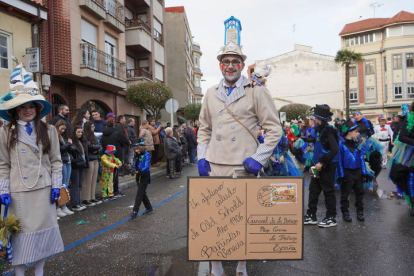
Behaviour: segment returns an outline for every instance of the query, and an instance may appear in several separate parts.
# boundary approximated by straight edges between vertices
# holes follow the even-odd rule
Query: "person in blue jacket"
[[[138,213],[141,203],[143,203],[146,209],[144,215],[152,213],[153,209],[149,199],[146,192],[148,186],[151,182],[150,168],[151,156],[145,149],[144,138],[141,138],[138,143],[133,144],[132,147],[135,153],[133,164],[133,168],[135,168],[136,180],[138,188],[132,213],[130,214],[130,218],[133,219],[137,217]]]
[[[352,190],[354,191],[356,200],[355,206],[357,211],[357,221],[364,221],[363,208],[363,198],[364,194],[363,181],[369,177],[365,162],[364,153],[359,147],[359,143],[357,139],[359,135],[359,126],[354,124],[350,119],[342,126],[342,133],[344,140],[339,143],[338,181],[340,183],[341,191],[341,197],[340,204],[344,222],[352,222],[349,210],[349,197]]]

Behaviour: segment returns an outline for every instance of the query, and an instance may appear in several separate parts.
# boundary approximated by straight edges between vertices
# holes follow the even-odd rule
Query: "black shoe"
[[[150,210],[145,210],[143,214],[144,215],[148,215],[152,213],[153,213],[153,209],[148,209]]]
[[[365,221],[365,219],[362,211],[358,211],[357,214],[357,220],[360,221]]]
[[[318,222],[316,216],[317,215],[305,215],[304,220],[304,224],[307,225],[314,225],[318,224]]]
[[[138,216],[138,212],[133,211],[130,215],[131,220],[132,219],[134,219]]]
[[[88,206],[89,207],[97,205],[96,204],[88,200],[84,200],[83,202],[82,200],[82,205]]]
[[[352,222],[352,219],[348,211],[347,213],[343,213],[343,220],[346,222]]]
[[[337,222],[335,218],[334,217],[330,217],[328,218],[324,218],[324,220],[317,225],[320,227],[321,227],[325,228],[337,226]]]

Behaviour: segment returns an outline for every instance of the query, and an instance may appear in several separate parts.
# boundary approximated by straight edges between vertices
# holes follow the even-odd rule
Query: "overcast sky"
[[[370,5],[376,0],[313,0],[293,0],[289,1],[283,0],[203,0],[165,0],[165,7],[184,6],[194,41],[200,44],[203,55],[201,59],[201,69],[204,75],[201,84],[204,94],[209,87],[219,82],[222,77],[216,57],[220,48],[224,43],[224,21],[232,15],[239,19],[242,25],[241,40],[243,51],[247,56],[246,67],[252,64],[257,60],[261,60],[292,51],[294,43],[312,46],[314,52],[334,56],[340,48],[340,39],[339,34],[345,24],[357,21],[361,18],[366,19],[374,17],[374,10]],[[389,18],[403,10],[414,13],[414,0],[385,0],[376,2],[383,5],[375,9],[375,17]],[[292,27],[296,24],[294,34]]]

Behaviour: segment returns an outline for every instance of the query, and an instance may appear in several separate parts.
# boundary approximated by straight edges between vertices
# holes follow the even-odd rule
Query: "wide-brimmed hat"
[[[241,57],[243,62],[247,59],[247,56],[243,54],[240,46],[239,45],[232,42],[230,42],[222,48],[218,56],[217,57],[218,61],[222,62],[221,61],[223,56],[226,55],[237,55]]]
[[[40,115],[42,119],[46,115],[51,111],[52,105],[41,95],[36,83],[32,80],[31,76],[27,72],[20,63],[13,71],[10,77],[10,90],[7,94],[0,98],[0,117],[10,122],[10,118],[11,114],[9,111],[23,104],[31,102],[36,102],[40,104]]]
[[[330,112],[330,108],[329,106],[325,104],[319,105],[317,104],[313,109],[314,114],[313,112],[312,116],[321,120],[329,122],[332,121],[331,115],[332,117],[334,113]]]
[[[107,145],[105,152],[106,153],[116,152],[117,151],[115,146],[113,145]]]
[[[343,124],[342,125],[342,134],[344,138],[349,132],[354,130],[358,128],[359,126],[354,123],[351,119],[349,119]]]

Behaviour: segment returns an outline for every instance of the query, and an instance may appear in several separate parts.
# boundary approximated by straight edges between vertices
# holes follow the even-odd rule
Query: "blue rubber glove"
[[[198,167],[199,175],[202,176],[209,176],[209,173],[207,172],[211,172],[211,170],[209,162],[205,159],[203,158],[198,161]]]
[[[56,188],[53,188],[51,192],[51,204],[53,204],[59,199],[60,195],[60,189]]]
[[[265,143],[264,142],[264,137],[261,135],[258,136],[258,140],[260,143],[261,144]]]
[[[10,194],[4,194],[0,195],[0,204],[6,205],[10,205],[11,203],[11,199]]]
[[[245,159],[243,163],[244,167],[246,172],[252,174],[257,175],[262,168],[262,165],[257,161],[250,157],[246,159]]]

